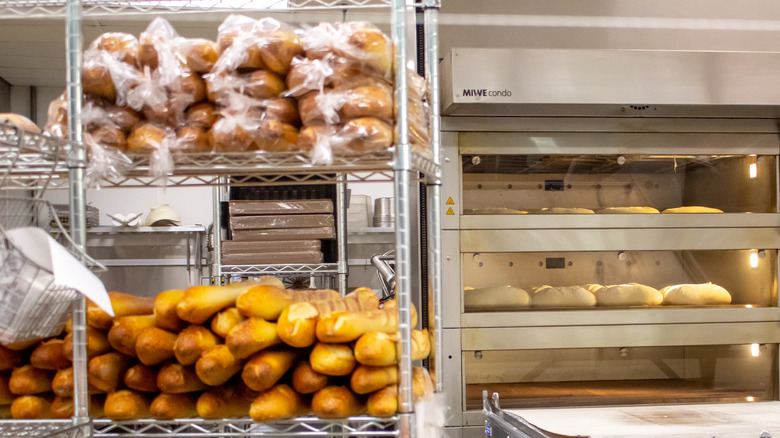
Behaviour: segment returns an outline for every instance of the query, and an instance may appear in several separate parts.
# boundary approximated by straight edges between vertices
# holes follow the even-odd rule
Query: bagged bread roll
[[[123,316],[115,319],[113,326],[108,333],[108,341],[115,350],[131,357],[136,357],[136,342],[140,334],[144,329],[154,327],[155,325],[155,318],[153,314],[145,315]]]
[[[169,362],[162,366],[157,376],[157,386],[163,393],[176,394],[186,393],[200,391],[209,387],[199,379],[194,367],[181,365],[181,364]]]
[[[257,352],[274,345],[279,344],[282,340],[278,337],[276,324],[259,318],[249,318],[232,329],[225,340],[227,347],[233,355],[240,359],[246,358]]]
[[[2,345],[0,345],[0,371],[10,370],[17,366],[21,365],[25,360],[25,355],[21,351],[13,350]]]
[[[81,70],[82,88],[85,95],[106,99],[108,101],[115,102],[117,98],[117,92],[113,82],[109,68],[106,66],[95,63],[85,63]]]
[[[17,114],[11,113],[0,113],[0,124],[7,123],[29,132],[40,134],[41,132],[40,128],[36,124],[26,117]]]
[[[173,27],[167,20],[158,17],[151,21],[145,30],[139,35],[139,61],[142,66],[155,70],[162,66],[163,74],[173,73],[181,68],[179,60],[174,56],[173,45],[174,40],[179,36]]]
[[[9,384],[10,376],[4,373],[0,375],[0,406],[5,405],[11,404],[15,397],[15,396],[10,390]]]
[[[377,367],[362,365],[358,365],[352,373],[350,380],[350,388],[357,394],[366,394],[377,391],[389,385],[394,385],[398,383],[398,367],[393,365],[382,367]]]
[[[177,333],[187,327],[188,323],[180,319],[176,312],[177,305],[183,299],[185,291],[181,289],[175,289],[162,292],[156,296],[153,307],[153,313],[155,317],[155,323],[157,327],[168,331]]]
[[[269,285],[264,285],[251,288],[244,293],[238,296],[236,303],[236,308],[243,314],[249,317],[255,317],[262,318],[268,321],[275,321],[286,307],[296,302],[320,300],[336,300],[340,299],[339,292],[332,290],[292,290],[286,291],[283,286],[281,287]]]
[[[24,419],[28,420],[39,419],[46,419],[51,417],[50,407],[51,407],[50,397],[46,397],[34,395],[23,395],[15,399],[11,405],[11,417],[18,420]]]
[[[156,396],[150,406],[150,413],[153,418],[161,420],[170,420],[180,418],[189,418],[197,416],[196,402],[197,398],[190,394],[167,394],[163,393]]]
[[[413,367],[412,378],[412,383],[413,401],[416,401],[427,396],[428,394],[432,394],[435,390],[435,384],[427,369],[422,367]]]
[[[197,412],[199,416],[205,419],[215,419],[244,417],[248,415],[252,401],[258,394],[241,385],[223,385],[204,392],[199,396],[196,405]]]
[[[132,153],[143,154],[151,153],[160,148],[163,141],[165,141],[169,134],[167,130],[163,127],[147,123],[141,123],[132,130],[128,138],[127,151]]]
[[[293,32],[283,27],[273,32],[267,37],[265,42],[260,48],[260,55],[265,67],[274,72],[281,75],[285,75],[289,72],[292,60],[296,57],[303,54],[303,48],[300,38]]]
[[[195,367],[196,373],[200,380],[208,385],[215,386],[221,385],[228,381],[230,378],[242,370],[242,364],[241,360],[234,356],[226,345],[218,345],[204,352],[200,359],[197,360]]]
[[[389,76],[393,63],[392,57],[393,51],[392,44],[389,38],[373,25],[362,22],[346,22],[344,23],[322,23],[305,31],[302,41],[306,56],[311,59],[322,59],[329,55],[334,55],[345,58],[363,71],[369,72],[376,72],[383,76]]]
[[[244,75],[241,79],[245,82],[244,91],[248,96],[258,99],[264,99],[275,98],[281,95],[285,88],[284,82],[279,76],[272,72],[267,70],[256,70],[251,73]]]
[[[286,384],[279,384],[267,391],[260,394],[251,404],[249,413],[251,418],[257,422],[268,422],[304,415],[308,409],[300,395]]]
[[[211,150],[211,146],[207,132],[201,128],[185,126],[176,129],[177,149],[186,152],[207,152]]]
[[[663,296],[663,304],[674,305],[719,305],[730,304],[732,299],[730,294],[724,287],[710,283],[702,284],[685,284],[666,286],[660,291]]]
[[[126,372],[130,366],[130,358],[118,352],[112,352],[94,357],[88,361],[88,382],[98,391],[110,393],[118,390],[121,386]]]
[[[280,152],[287,151],[296,150],[298,141],[298,129],[291,125],[275,120],[267,120],[259,126],[251,147],[255,150]]]
[[[559,287],[543,286],[534,290],[531,296],[531,302],[533,307],[591,307],[596,305],[596,298],[592,292],[580,286],[563,286]]]
[[[52,381],[54,374],[52,371],[39,369],[28,364],[13,370],[8,383],[10,392],[17,395],[32,395],[50,392],[52,388]]]
[[[318,342],[311,351],[309,359],[312,369],[319,373],[331,376],[345,376],[350,374],[355,368],[357,364],[352,348],[348,345],[344,344],[330,344],[322,342]]]
[[[139,297],[129,294],[112,291],[108,293],[111,301],[112,308],[116,317],[139,315],[149,315],[153,313],[154,298]],[[112,328],[113,318],[92,302],[88,301],[86,310],[87,316],[87,324],[92,327],[102,330],[108,330]]]
[[[374,117],[363,117],[347,121],[338,133],[338,140],[334,143],[336,152],[363,152],[382,151],[386,150],[393,145],[394,139],[394,131],[392,126],[384,121]]]
[[[395,414],[398,409],[398,389],[397,385],[392,385],[384,388],[369,395],[367,402],[367,409],[368,415],[378,417],[389,417]]]
[[[33,350],[30,356],[30,364],[36,368],[48,370],[57,370],[67,368],[71,366],[71,361],[65,355],[63,350],[66,341],[59,339],[51,339],[42,342]]]
[[[127,138],[123,132],[116,127],[102,126],[98,126],[88,131],[88,133],[95,142],[100,145],[106,147],[111,147],[123,151],[127,149]]]
[[[226,338],[232,329],[247,319],[236,307],[232,307],[218,313],[211,321],[211,329],[213,332],[221,337]]]
[[[177,334],[166,331],[157,327],[147,327],[140,332],[135,343],[135,351],[138,358],[144,365],[156,365],[174,357],[174,345],[177,339]]]
[[[300,126],[301,122],[300,117],[298,113],[297,106],[294,100],[289,98],[278,98],[265,101],[264,115],[266,119],[271,120],[279,121],[285,124],[291,125],[296,128]]]
[[[525,290],[510,286],[495,286],[491,287],[464,290],[464,306],[466,310],[471,311],[496,310],[499,309],[503,310],[528,307],[531,303],[530,296]]]
[[[341,108],[341,114],[346,120],[364,117],[372,117],[389,121],[393,120],[393,90],[386,84],[379,82],[374,84],[361,86],[353,88],[345,92],[345,101]]]
[[[104,406],[105,417],[115,421],[132,420],[150,417],[150,409],[149,402],[145,396],[140,393],[129,390],[119,390],[119,391],[107,394]]]
[[[241,376],[243,381],[250,389],[260,392],[266,391],[274,386],[281,378],[293,365],[297,356],[296,352],[288,350],[266,350],[258,353],[251,357],[244,366]]]
[[[649,306],[660,305],[663,300],[663,296],[661,292],[651,287],[634,283],[606,286],[594,292],[598,306]]]
[[[133,390],[141,392],[158,392],[157,382],[158,368],[142,364],[135,364],[126,371],[123,378],[124,385]]]
[[[292,385],[296,392],[303,394],[312,394],[329,385],[330,377],[324,374],[314,371],[309,362],[307,361],[300,361],[295,367],[292,374]]]
[[[362,404],[356,395],[348,388],[344,386],[328,386],[315,393],[312,400],[312,413],[319,418],[330,419],[346,418],[357,415],[363,410]]]
[[[185,121],[186,125],[195,128],[195,127],[207,130],[213,126],[217,119],[217,109],[212,103],[200,103],[190,106],[185,113]]]
[[[314,126],[305,126],[300,130],[298,138],[298,146],[304,151],[317,150],[314,148],[322,149],[329,154],[332,154],[332,143],[337,131],[337,127],[330,125],[316,125]]]
[[[217,44],[212,41],[200,38],[177,38],[174,42],[174,51],[183,59],[185,67],[194,72],[203,74],[211,71],[218,60],[219,54],[219,50]]]
[[[257,286],[259,283],[252,281],[245,281],[222,286],[195,286],[186,290],[184,297],[177,307],[177,313],[180,318],[194,324],[202,324],[217,312],[223,309],[234,305],[238,296],[252,287]]]
[[[88,50],[100,50],[111,54],[116,59],[132,66],[138,66],[139,43],[135,36],[127,33],[115,32],[109,32],[101,35],[90,44]]]
[[[198,360],[205,351],[217,345],[219,341],[215,334],[206,328],[198,325],[191,325],[179,333],[174,344],[174,354],[178,362],[184,365],[193,365]]]

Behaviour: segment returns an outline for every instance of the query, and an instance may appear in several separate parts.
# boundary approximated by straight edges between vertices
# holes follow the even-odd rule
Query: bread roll
[[[176,129],[177,149],[186,152],[209,152],[211,149],[211,145],[206,131],[199,127],[183,126]]]
[[[150,417],[150,410],[149,403],[146,397],[140,393],[129,390],[121,390],[107,395],[104,407],[105,416],[113,421],[132,420]]]
[[[502,310],[530,307],[531,302],[529,294],[525,290],[509,286],[495,286],[468,290],[464,290],[464,308],[468,311]]]
[[[89,130],[89,134],[98,145],[106,147],[111,147],[123,151],[127,149],[127,137],[120,129],[110,126],[99,126]]]
[[[661,213],[665,214],[686,213],[723,213],[723,211],[719,209],[710,207],[698,206],[685,206],[681,207],[664,209]]]
[[[297,416],[304,415],[308,409],[301,397],[289,386],[285,384],[279,384],[267,391],[260,394],[251,404],[249,413],[251,418],[257,422],[269,422]]]
[[[232,307],[218,313],[211,321],[211,330],[216,334],[224,338],[226,338],[232,329],[247,319],[236,307]]]
[[[241,376],[244,383],[251,389],[255,391],[262,392],[267,390],[274,386],[281,378],[293,365],[297,356],[296,352],[288,350],[266,350],[258,353],[251,357],[244,366]]]
[[[306,126],[331,125],[340,121],[341,119],[339,112],[344,99],[343,94],[334,92],[322,92],[313,91],[299,98],[298,103],[298,112],[303,125]]]
[[[648,214],[659,213],[659,210],[651,207],[609,207],[600,210],[596,213],[603,214]]]
[[[545,214],[593,214],[595,213],[592,209],[573,207],[574,208],[566,207],[554,207],[550,208],[543,208],[538,212]]]
[[[328,386],[315,393],[312,400],[312,412],[315,416],[326,419],[333,419],[346,418],[357,415],[362,411],[362,406],[357,396],[348,388],[344,386]]]
[[[391,121],[393,118],[393,91],[389,86],[379,83],[374,85],[360,86],[347,91],[344,105],[341,108],[341,113],[345,119],[352,119],[364,117],[374,117],[380,119]]]
[[[34,395],[48,392],[52,390],[52,383],[54,372],[47,370],[38,369],[30,365],[25,365],[21,367],[15,368],[12,372],[9,381],[9,389],[11,393],[18,395]]]
[[[276,74],[270,71],[264,70],[257,70],[242,77],[245,82],[246,80],[245,93],[249,96],[258,99],[266,99],[279,97],[285,89],[285,85],[282,79]]]
[[[162,366],[157,376],[157,386],[163,393],[176,394],[200,391],[209,387],[199,379],[194,368],[195,367],[186,366],[176,363],[170,362]]]
[[[10,376],[3,372],[0,376],[0,406],[5,405],[11,404],[15,397],[15,396],[10,390],[9,384]]]
[[[158,368],[142,364],[135,364],[125,372],[123,380],[124,384],[130,389],[141,392],[158,392],[157,382]]]
[[[217,119],[217,109],[212,103],[200,103],[190,106],[185,113],[185,121],[188,126],[201,128],[207,130],[211,128]]]
[[[111,352],[90,359],[88,363],[88,382],[99,391],[110,393],[118,390],[121,386],[126,372],[130,366],[130,358],[118,352]]]
[[[231,353],[240,359],[246,358],[257,352],[269,347],[280,343],[281,341],[277,333],[277,328],[275,323],[266,321],[260,318],[250,318],[239,324],[230,331],[225,342]]]
[[[607,286],[594,292],[598,306],[649,306],[660,305],[663,300],[663,295],[657,290],[651,287],[634,283],[627,284]]]
[[[87,358],[91,358],[108,352],[112,349],[105,332],[89,326],[86,328],[87,346]],[[62,347],[64,356],[71,362],[73,358],[73,336],[71,332],[65,336],[63,345]]]
[[[226,385],[211,389],[201,394],[197,401],[196,405],[198,416],[207,419],[236,418],[248,416],[251,403],[254,397],[249,397],[247,391],[240,387],[235,385]],[[253,396],[258,395],[254,392]]]
[[[363,117],[349,120],[344,125],[338,133],[340,140],[338,144],[344,148],[349,152],[363,152],[382,151],[386,150],[394,144],[394,134],[393,127],[385,121],[372,117]]]
[[[413,367],[412,378],[412,383],[413,401],[416,401],[434,392],[435,390],[435,384],[426,368],[420,367]]]
[[[288,151],[297,150],[298,136],[298,129],[294,126],[275,120],[265,120],[260,126],[252,145],[252,149],[266,151]]]
[[[298,146],[303,151],[310,151],[317,145],[322,145],[324,144],[330,146],[336,134],[336,128],[331,125],[317,125],[313,126],[304,126],[301,130],[298,137]]]
[[[535,290],[531,296],[532,307],[591,307],[596,305],[596,298],[592,292],[580,286],[566,286],[558,287],[544,286]]]
[[[124,133],[126,133],[133,129],[140,121],[141,116],[138,112],[131,108],[126,106],[106,105],[103,108],[110,125],[115,126]]]
[[[297,128],[301,123],[300,117],[298,113],[296,101],[290,98],[279,98],[266,101],[265,114],[265,118],[268,120],[276,120],[293,126]]]
[[[136,315],[149,315],[153,313],[154,298],[139,297],[129,294],[112,291],[108,293],[111,301],[112,308],[116,317]],[[89,300],[87,306],[87,324],[92,327],[102,330],[108,330],[112,328],[112,318],[105,312]]]
[[[20,351],[16,351],[6,347],[7,346],[0,345],[0,371],[10,370],[19,365],[25,360],[25,355]]]
[[[314,371],[308,361],[300,361],[295,367],[292,374],[292,385],[296,392],[303,394],[311,394],[320,390],[328,385],[331,379],[327,375]]]
[[[131,153],[142,154],[147,154],[153,152],[158,149],[168,134],[166,128],[147,123],[142,123],[135,127],[130,133],[128,137],[128,142],[127,151]]]
[[[201,358],[196,362],[195,369],[200,380],[208,385],[215,386],[221,385],[228,381],[231,377],[242,370],[242,362],[231,353],[227,345],[218,345],[204,352]]]
[[[666,286],[661,291],[663,298],[663,304],[674,305],[722,305],[731,303],[732,298],[729,292],[721,286],[710,283],[702,284],[685,284]]]
[[[167,394],[163,393],[156,396],[150,406],[150,413],[153,418],[161,420],[168,420],[180,418],[188,418],[197,416],[196,402],[197,398],[189,394]]]
[[[219,57],[219,50],[217,44],[212,41],[200,38],[187,38],[176,41],[176,52],[181,55],[187,68],[194,72],[203,74],[210,72],[213,68]]]
[[[584,287],[591,292],[595,294],[598,291],[604,288],[605,288],[605,286],[598,284],[588,284],[584,285]]]
[[[292,60],[296,57],[303,54],[303,47],[300,38],[294,32],[278,29],[270,34],[259,48],[259,53],[265,67],[274,72],[280,75],[285,75],[289,72]]]
[[[186,290],[184,297],[177,307],[177,313],[180,318],[194,324],[202,324],[217,312],[223,309],[234,305],[238,296],[252,287],[257,286],[256,282],[250,281],[245,281],[222,286],[195,286]]]
[[[45,397],[33,395],[23,395],[15,399],[11,405],[11,417],[18,420],[23,419],[31,420],[34,419],[46,419],[51,417],[51,403],[48,397]]]
[[[115,319],[114,324],[108,334],[108,340],[112,347],[117,351],[132,357],[136,357],[136,342],[140,334],[144,329],[154,327],[155,325],[155,317],[151,314],[146,315],[124,316]]]
[[[91,63],[81,67],[82,88],[85,95],[105,99],[110,102],[116,102],[117,94],[110,72],[107,66]]]
[[[329,344],[322,342],[318,342],[311,351],[309,359],[312,369],[320,373],[331,376],[345,376],[350,374],[355,368],[357,364],[351,346],[344,344]]]
[[[8,123],[26,131],[38,134],[42,133],[40,129],[36,124],[26,117],[17,114],[9,113],[0,113],[0,124]]]
[[[203,352],[217,345],[219,341],[216,335],[206,328],[198,325],[191,325],[180,332],[174,344],[174,354],[178,362],[184,365],[193,365],[200,358]]]
[[[181,289],[175,289],[162,292],[157,295],[154,302],[153,313],[155,317],[156,326],[160,328],[168,331],[177,333],[183,330],[189,323],[180,319],[176,312],[177,305],[183,299],[185,291]]]
[[[156,327],[147,327],[140,332],[135,343],[135,351],[139,360],[146,365],[155,365],[174,357],[174,352],[173,348],[178,335]]]
[[[138,56],[139,50],[139,43],[135,36],[131,34],[119,32],[109,32],[101,35],[90,44],[89,50],[98,50],[110,53],[113,58],[133,66],[139,66]]]
[[[398,367],[393,365],[382,367],[377,367],[362,365],[358,365],[352,373],[350,380],[350,388],[357,394],[366,394],[377,391],[389,385],[394,385],[398,383]]]
[[[293,290],[287,291],[282,287],[267,285],[254,287],[239,295],[236,301],[236,308],[243,314],[250,317],[256,317],[271,321],[277,320],[282,311],[291,304],[298,302],[318,300],[337,300],[341,298],[337,291],[329,290]]]

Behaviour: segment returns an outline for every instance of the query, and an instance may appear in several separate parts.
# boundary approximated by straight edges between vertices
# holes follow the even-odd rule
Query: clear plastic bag
[[[378,74],[387,78],[391,77],[393,65],[393,48],[391,40],[375,26],[366,22],[346,22],[342,23],[322,23],[316,26],[305,30],[302,39],[304,49],[308,58],[313,59],[323,59],[330,53],[346,59],[357,69],[370,74]]]

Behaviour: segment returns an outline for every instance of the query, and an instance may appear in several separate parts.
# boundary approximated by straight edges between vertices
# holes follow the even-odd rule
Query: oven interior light
[[[759,355],[759,353],[760,347],[758,343],[754,343],[752,344],[751,345],[751,355],[754,357],[758,357]]]
[[[747,396],[746,399],[747,402],[752,402],[754,401],[754,397],[750,396]]]
[[[757,163],[751,163],[749,166],[749,176],[751,179],[757,177]]]
[[[759,263],[759,255],[757,250],[751,250],[750,255],[750,260],[749,258],[751,268],[757,268]]]

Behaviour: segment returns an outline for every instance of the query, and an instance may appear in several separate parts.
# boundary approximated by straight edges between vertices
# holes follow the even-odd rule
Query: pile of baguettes
[[[333,290],[284,290],[282,283],[271,276],[257,280],[221,286],[197,286],[184,290],[168,290],[153,298],[141,298],[122,293],[110,292],[115,318],[90,303],[87,309],[88,386],[91,395],[90,415],[118,420],[149,418],[166,419],[196,417],[211,419],[247,417],[263,422],[310,414],[323,418],[344,418],[366,413],[373,416],[392,416],[398,408],[398,310],[394,301],[386,301],[382,307],[371,289],[361,288],[343,297]],[[72,332],[67,326],[62,336],[27,346],[0,347],[0,403],[11,417],[19,419],[67,418],[73,415]],[[430,340],[427,330],[413,330],[412,358],[417,361],[430,355]],[[413,392],[418,398],[433,389],[428,371],[416,366],[413,371]],[[416,314],[413,308],[412,323],[416,326]]]

